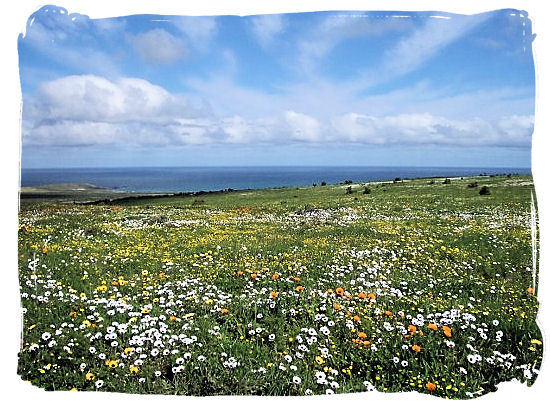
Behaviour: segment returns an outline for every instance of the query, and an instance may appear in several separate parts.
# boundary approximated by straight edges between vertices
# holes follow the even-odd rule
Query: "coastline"
[[[131,192],[108,188],[89,183],[54,183],[45,185],[30,187],[19,187],[19,200],[31,203],[35,201],[79,204],[83,205],[114,204],[130,202],[141,200],[149,200],[163,198],[192,197],[237,192],[263,191],[321,186],[320,184],[314,184],[302,186],[283,186],[259,188],[244,188],[238,189],[228,188],[213,190],[206,190],[174,192]],[[410,178],[406,177],[402,178],[397,177],[392,180],[378,180],[354,182],[350,180],[336,183],[328,183],[324,184],[331,187],[338,186],[355,188],[359,186],[393,184],[421,180],[447,179],[451,181],[462,180],[468,180],[491,177],[503,177],[528,176],[532,178],[532,174],[515,173],[489,174],[482,173],[474,176],[426,176]]]

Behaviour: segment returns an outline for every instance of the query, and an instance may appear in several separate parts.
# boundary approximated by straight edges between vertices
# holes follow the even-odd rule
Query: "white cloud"
[[[313,117],[292,111],[285,111],[284,116],[285,120],[289,127],[290,137],[299,141],[313,142],[322,141],[321,132],[321,124]]]
[[[356,16],[345,14],[339,15],[330,14],[297,41],[296,45],[298,56],[296,63],[298,70],[304,73],[304,79],[313,82],[318,79],[319,69],[323,62],[340,43],[348,39],[360,37],[376,40],[377,36],[392,33],[397,35],[402,32],[409,32],[386,50],[381,58],[370,65],[362,67],[363,73],[342,81],[340,85],[352,90],[358,91],[382,84],[416,70],[448,46],[484,22],[490,17],[490,13],[467,16],[454,15],[450,17],[440,18],[427,18],[424,24],[416,28],[414,22],[409,18],[376,19],[373,15],[366,14]]]
[[[245,112],[250,105],[249,114],[224,112],[217,116],[206,109],[193,107],[189,100],[141,79],[127,78],[111,81],[101,77],[85,75],[65,77],[42,84],[34,97],[25,99],[23,111],[23,141],[25,145],[41,145],[80,146],[114,144],[139,147],[153,146],[166,147],[185,144],[277,144],[307,142],[329,146],[336,144],[413,145],[429,144],[434,145],[459,146],[530,147],[534,121],[531,115],[503,115],[490,120],[477,117],[452,118],[428,113],[390,113],[383,115],[373,115],[366,112],[369,108],[352,102],[332,111],[295,111],[296,105],[300,104],[301,98],[262,95],[258,92],[243,92],[236,98],[230,87],[218,87],[218,91],[224,92],[229,88],[228,99],[239,99],[240,109]],[[267,104],[259,109],[251,107],[255,102]]]
[[[93,46],[94,38],[88,31],[91,22],[86,16],[81,16],[73,21],[71,15],[64,15],[57,13],[54,17],[47,19],[44,14],[40,15],[40,21],[36,18],[30,20],[26,30],[26,34],[22,41],[36,52],[52,61],[54,66],[62,60],[64,66],[82,72],[92,72],[112,76],[118,74],[119,68],[112,55],[105,53]],[[77,48],[67,43],[76,38],[83,44]]]
[[[135,49],[141,58],[146,62],[158,64],[168,64],[173,63],[182,58],[186,51],[183,41],[163,29],[157,28],[137,35],[128,37],[129,42]]]
[[[344,13],[340,14],[330,14],[323,18],[320,23],[313,27],[310,31],[305,33],[300,40],[296,42],[297,52],[299,56],[297,60],[298,68],[307,74],[315,73],[318,68],[320,63],[325,59],[336,46],[347,39],[361,37],[368,37],[373,40],[378,36],[392,32],[397,33],[410,30],[413,27],[412,22],[407,19],[376,19],[376,17],[368,14],[353,14]]]
[[[388,75],[392,77],[402,75],[415,70],[441,50],[450,44],[487,20],[490,14],[479,14],[471,16],[454,16],[448,19],[432,18],[428,19],[424,26],[402,40],[393,48],[388,51],[382,64],[382,70]]]
[[[25,102],[24,117],[37,121],[46,120],[96,121],[112,123],[134,121],[153,123],[163,123],[169,121],[175,116],[188,116],[197,114],[183,97],[171,94],[161,87],[152,84],[146,80],[134,78],[122,78],[116,81],[110,81],[105,78],[91,75],[68,76],[41,84],[38,89],[36,96]]]
[[[270,15],[261,15],[252,17],[251,22],[251,28],[254,35],[262,47],[266,47],[270,45],[277,35],[281,34],[285,29],[286,25],[282,15],[280,14],[274,14]]]
[[[170,23],[178,30],[185,35],[188,40],[196,49],[203,50],[207,48],[210,41],[217,31],[217,27],[216,18],[204,16],[199,17],[195,16],[192,17],[188,16],[175,16],[169,18]]]
[[[334,130],[333,139],[338,141],[380,145],[389,144],[409,145],[428,144],[432,145],[475,146],[496,146],[529,147],[533,130],[533,116],[519,116],[505,117],[494,122],[490,122],[480,118],[453,120],[429,114],[407,114],[379,117],[365,115],[354,113],[349,113],[332,119],[331,123]]]

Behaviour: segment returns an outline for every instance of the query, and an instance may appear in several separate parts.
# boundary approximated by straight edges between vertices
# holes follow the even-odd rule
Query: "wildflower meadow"
[[[499,383],[517,379],[529,386],[536,380],[542,358],[542,337],[536,322],[538,230],[532,177],[526,175],[422,179],[224,192],[116,201],[91,205],[62,201],[24,201],[19,214],[19,273],[23,323],[18,369],[21,378],[45,390],[87,390],[149,394],[218,395],[309,395],[371,391],[392,392],[415,391],[444,398],[467,399],[495,391]]]

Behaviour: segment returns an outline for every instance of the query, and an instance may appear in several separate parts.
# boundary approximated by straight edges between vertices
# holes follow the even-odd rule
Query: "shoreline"
[[[161,198],[184,197],[194,197],[206,195],[241,192],[275,190],[280,189],[303,188],[319,186],[349,186],[353,187],[371,185],[398,184],[418,180],[425,180],[448,179],[452,181],[468,179],[496,177],[532,176],[532,173],[508,173],[490,174],[482,173],[478,175],[466,176],[424,176],[411,178],[407,177],[384,180],[362,181],[358,182],[348,181],[333,183],[292,186],[293,185],[259,188],[247,188],[237,189],[229,188],[213,190],[206,190],[171,192],[162,192],[156,191],[148,192],[126,191],[108,188],[88,183],[63,183],[29,187],[19,187],[19,200],[25,200],[29,202],[33,200],[65,201],[66,203],[72,200],[73,204],[89,205],[112,204],[143,200],[149,200]],[[77,200],[83,195],[88,200]],[[90,196],[96,196],[94,200],[90,200]],[[118,195],[121,197],[109,197]]]

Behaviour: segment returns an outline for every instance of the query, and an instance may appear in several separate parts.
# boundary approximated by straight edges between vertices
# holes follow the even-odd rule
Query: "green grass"
[[[442,179],[421,179],[392,183],[352,184],[352,193],[347,195],[345,185],[238,191],[118,202],[111,205],[76,205],[26,203],[20,213],[19,269],[24,317],[24,331],[18,368],[21,377],[44,389],[104,390],[137,393],[294,395],[355,392],[373,389],[390,392],[414,390],[443,397],[470,398],[495,390],[499,383],[516,378],[530,385],[535,381],[542,358],[541,334],[535,321],[538,308],[537,296],[532,294],[531,197],[534,190],[531,176],[457,178],[444,185]],[[488,185],[491,195],[479,196],[480,187]],[[443,325],[452,330],[445,336]],[[479,187],[466,186],[475,180]],[[362,194],[366,185],[372,193]]]

